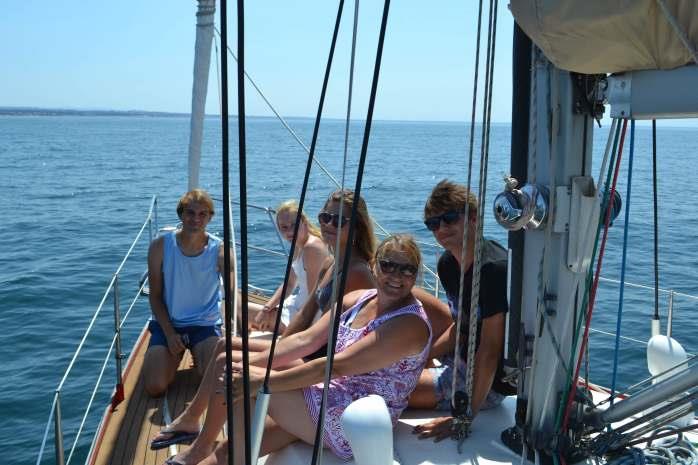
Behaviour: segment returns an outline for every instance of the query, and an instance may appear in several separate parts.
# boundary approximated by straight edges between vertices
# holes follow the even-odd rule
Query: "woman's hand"
[[[255,318],[254,322],[257,328],[262,331],[273,331],[276,320],[278,310],[278,306],[270,307],[264,305],[262,311],[258,312]]]
[[[414,427],[412,433],[417,434],[419,439],[424,439],[434,437],[434,442],[439,442],[444,439],[450,437],[452,434],[452,429],[453,417],[440,417],[423,424]]]
[[[235,362],[232,366],[232,395],[234,403],[242,399],[244,395],[242,364]],[[264,375],[262,371],[258,370],[250,370],[249,381],[250,393],[254,397],[262,386],[264,381]],[[218,377],[216,393],[224,395],[226,390],[225,371],[222,371]]]

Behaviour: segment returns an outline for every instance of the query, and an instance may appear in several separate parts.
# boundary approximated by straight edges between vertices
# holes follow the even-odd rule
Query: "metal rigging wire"
[[[233,384],[232,371],[232,341],[231,326],[232,310],[237,292],[231,285],[230,278],[231,255],[229,246],[231,233],[230,228],[230,208],[229,175],[229,132],[227,54],[221,54],[221,101],[222,171],[224,214],[224,281],[226,290],[225,309],[226,368],[225,372],[226,386],[226,406],[229,437],[227,445],[228,463],[233,464],[234,454]],[[249,455],[249,373],[247,321],[248,314],[247,297],[247,228],[245,141],[245,125],[244,82],[241,78],[241,71],[244,66],[244,0],[238,0],[237,8],[238,36],[238,132],[240,175],[241,254],[242,307],[243,367],[243,395],[245,435],[245,455]],[[222,0],[220,9],[221,41],[222,48],[227,48],[227,1]]]
[[[653,240],[654,244],[654,286],[655,290],[654,313],[653,319],[657,321],[657,328],[659,325],[659,285],[658,252],[658,204],[657,171],[656,120],[652,120],[652,148],[653,202],[653,224],[654,236]]]
[[[624,298],[626,265],[630,207],[633,163],[634,153],[635,131],[635,120],[631,120],[630,144],[629,151],[627,190],[625,205],[625,221],[623,233],[623,238],[622,255],[619,300],[617,319],[614,358],[611,388],[611,407],[613,404],[613,394],[615,393],[616,387],[618,360],[623,304]]]
[[[346,286],[347,272],[351,257],[351,246],[354,236],[356,217],[360,194],[372,122],[384,43],[390,4],[390,0],[385,0],[381,23],[368,107],[367,114],[354,192],[355,201],[353,203],[349,226],[346,251],[343,258],[342,271],[338,292],[336,308],[341,309],[343,305],[343,298]],[[313,454],[312,465],[318,465],[323,441],[323,429],[326,404],[326,394],[323,394],[323,400],[320,405]],[[334,344],[328,343],[328,350],[327,369],[331,374],[334,358]],[[335,312],[333,322],[333,336],[332,340],[336,340],[339,327],[339,312]],[[328,388],[327,382],[323,390]]]
[[[344,3],[344,0],[340,0],[339,4],[327,63],[312,137],[304,178],[299,201],[298,211],[294,225],[294,233],[288,258],[284,278],[279,309],[277,313],[274,328],[266,370],[263,388],[263,393],[268,393],[268,386],[270,373],[277,339],[280,327],[281,317],[282,310],[295,249],[306,194],[309,181],[309,177],[312,166],[327,89],[342,15]]]
[[[237,0],[237,43],[238,51],[237,72],[238,107],[238,126],[240,201],[241,269],[241,302],[242,312],[241,316],[243,387],[243,397],[245,452],[245,462],[250,464],[251,450],[251,414],[250,401],[251,395],[249,381],[249,336],[248,279],[247,202],[246,137],[244,65],[245,61],[244,20],[244,0]],[[232,458],[229,454],[228,460],[232,465]],[[228,357],[232,356],[232,346],[229,353]],[[228,206],[231,201],[227,198]],[[227,368],[231,368],[230,363]]]
[[[343,159],[341,181],[341,192],[344,193],[345,185],[348,156],[348,145],[350,125],[351,107],[353,92],[353,83],[358,23],[359,5],[359,0],[354,0],[354,11],[352,35],[352,43],[350,57],[350,64],[347,103],[347,110],[345,124],[345,131]],[[340,261],[341,257],[341,241],[342,225],[340,221],[338,224],[335,247],[332,284],[332,289],[330,302],[335,302],[337,299],[339,277],[340,271],[337,265]],[[333,330],[333,325],[328,325],[328,336],[327,353],[331,351],[330,347],[334,348],[336,343],[336,335]],[[326,363],[324,378],[324,386],[329,386],[331,377],[331,367]],[[334,321],[337,316],[337,307],[331,306],[329,310],[330,314],[330,321]],[[340,195],[338,210],[341,214],[344,210],[345,195]],[[328,389],[323,389],[321,403],[323,404],[327,402]],[[318,463],[322,463],[322,457],[324,448],[320,447],[318,451]],[[355,197],[354,202],[359,200]],[[348,242],[347,248],[351,246]]]

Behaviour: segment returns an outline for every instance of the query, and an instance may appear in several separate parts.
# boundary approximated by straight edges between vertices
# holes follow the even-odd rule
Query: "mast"
[[[531,45],[515,31],[515,81],[520,87],[514,95],[512,123],[512,173],[517,179],[508,179],[506,191],[496,198],[494,208],[497,221],[510,231],[510,245],[512,249],[512,281],[511,298],[512,313],[520,309],[520,323],[510,316],[509,342],[518,346],[520,400],[517,410],[517,428],[528,449],[549,452],[555,450],[558,437],[556,415],[568,378],[569,355],[575,345],[573,334],[576,313],[581,305],[589,262],[591,241],[584,238],[595,231],[599,220],[596,186],[590,175],[593,131],[592,118],[597,106],[577,91],[579,83],[596,77],[570,73],[556,68],[537,47]],[[528,127],[522,123],[521,119],[529,119]]]
[[[593,127],[584,114],[575,112],[575,100],[572,75],[553,66],[537,47],[533,47],[532,58],[531,126],[529,136],[528,183],[545,185],[549,193],[549,217],[543,228],[525,231],[522,308],[522,318],[526,336],[537,336],[533,345],[532,363],[523,387],[528,394],[527,426],[536,437],[529,438],[534,442],[546,444],[556,433],[554,426],[556,413],[567,379],[564,366],[567,362],[574,342],[572,337],[575,311],[580,309],[589,257],[568,255],[568,243],[576,240],[570,235],[577,231],[595,231],[599,217],[589,217],[590,224],[579,224],[568,215],[573,201],[570,196],[575,184],[581,187],[580,197],[596,199],[594,181],[590,176]]]
[[[188,159],[188,191],[199,186],[199,177],[203,128],[211,55],[212,42],[214,31],[215,0],[198,0],[195,51],[191,111],[190,136]]]

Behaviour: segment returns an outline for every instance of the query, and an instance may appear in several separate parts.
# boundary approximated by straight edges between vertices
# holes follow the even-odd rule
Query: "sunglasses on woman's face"
[[[332,224],[336,229],[339,225],[344,226],[349,222],[350,218],[340,215],[336,213],[330,213],[325,211],[321,211],[318,216],[318,221],[322,224]]]
[[[416,266],[409,264],[402,264],[398,263],[385,259],[381,259],[378,261],[381,272],[387,274],[392,274],[398,272],[402,275],[408,277],[414,277],[417,273],[418,270]]]
[[[433,231],[437,231],[441,225],[441,221],[448,225],[452,225],[458,221],[462,213],[456,210],[452,210],[439,215],[427,218],[424,223],[428,230]]]

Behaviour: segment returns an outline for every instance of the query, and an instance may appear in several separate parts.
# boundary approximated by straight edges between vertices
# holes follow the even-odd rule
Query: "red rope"
[[[566,433],[577,383],[582,361],[582,354],[584,353],[588,339],[589,331],[600,274],[611,216],[611,202],[614,197],[615,193],[621,159],[628,120],[626,119],[623,124],[614,174],[608,203],[606,209],[603,235],[593,283],[590,292],[584,332],[574,375],[572,379],[574,384],[569,390],[561,431]]]

